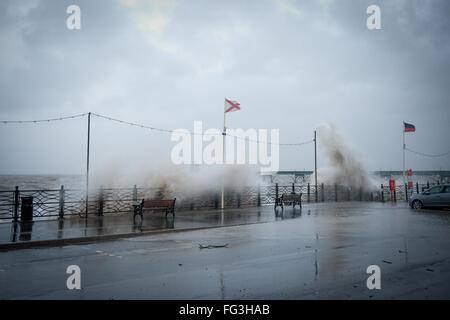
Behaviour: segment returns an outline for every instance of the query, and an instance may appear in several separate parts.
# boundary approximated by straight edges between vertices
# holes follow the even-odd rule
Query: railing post
[[[318,186],[319,185],[315,184],[315,202],[318,202]]]
[[[64,217],[64,210],[65,198],[65,194],[64,185],[61,185],[61,187],[59,193],[59,219],[63,219]]]
[[[325,188],[324,187],[324,183],[322,183],[321,186],[322,200],[323,203],[325,200],[324,192]]]
[[[278,183],[276,183],[275,188],[275,196],[277,200],[279,198],[279,194]]]
[[[408,187],[406,182],[405,184],[405,192],[406,202],[408,202]]]
[[[335,200],[337,203],[338,199],[338,187],[336,183],[335,185],[335,189],[334,187],[335,191]]]
[[[310,202],[310,183],[308,183],[307,186],[307,201]]]
[[[296,184],[292,183],[292,194],[295,194],[295,185]]]
[[[428,181],[427,182],[427,190],[430,186],[430,185]]]
[[[134,185],[133,190],[133,204],[137,204],[137,187],[138,186]]]
[[[16,223],[18,221],[18,217],[19,199],[19,187],[17,186],[15,187],[14,196],[14,218],[13,218]]]
[[[261,194],[260,185],[258,185],[257,201],[257,206],[260,207],[261,205]]]
[[[104,202],[104,190],[102,185],[99,190],[98,203],[98,216],[103,216]]]
[[[381,202],[384,202],[384,188],[382,183],[381,186]]]
[[[419,192],[419,185],[417,181],[416,183],[416,190],[418,194]]]
[[[237,195],[237,207],[240,208],[241,206],[241,194],[238,190]]]
[[[219,196],[216,192],[215,194],[214,201],[214,208],[217,209],[218,209],[219,205]]]
[[[396,188],[392,191],[395,191],[393,192],[394,194],[394,202],[397,202]]]

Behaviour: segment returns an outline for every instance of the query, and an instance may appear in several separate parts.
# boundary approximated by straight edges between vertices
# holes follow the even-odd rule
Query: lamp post
[[[86,213],[85,217],[87,220],[88,214],[88,204],[89,180],[89,168],[90,148],[90,124],[91,112],[89,112],[88,115],[88,123],[87,142],[87,157],[86,176]]]

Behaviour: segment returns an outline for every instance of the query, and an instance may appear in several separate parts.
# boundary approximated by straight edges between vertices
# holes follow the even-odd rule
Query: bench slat
[[[283,195],[282,198],[283,200],[290,201],[294,200],[299,201],[301,201],[301,195]]]
[[[168,207],[170,208],[174,207],[175,201],[176,200],[144,200],[143,207],[144,208],[164,208]]]

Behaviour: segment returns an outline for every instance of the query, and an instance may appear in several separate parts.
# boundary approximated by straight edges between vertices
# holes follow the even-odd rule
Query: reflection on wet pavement
[[[29,249],[3,252],[0,256],[0,283],[4,289],[0,294],[0,298],[40,297],[44,298],[97,299],[123,298],[128,299],[311,299],[341,299],[450,298],[450,269],[449,212],[438,210],[413,211],[404,204],[394,206],[390,204],[357,202],[347,203],[305,204],[301,213],[285,210],[283,215],[276,216],[272,208],[255,208],[235,210],[179,213],[175,220],[167,220],[162,216],[147,214],[137,232],[154,228],[177,228],[197,226],[223,226],[246,223],[246,225],[172,233],[166,233],[50,248]],[[94,218],[83,221],[55,221],[55,237],[60,230],[65,237],[79,227],[87,234],[133,230],[132,217],[105,217],[101,222]],[[79,264],[84,273],[82,293],[60,289],[66,280],[65,267],[69,264]],[[366,269],[370,265],[379,265],[382,273],[382,290],[368,290]],[[32,239],[41,233],[40,221],[32,225]],[[17,242],[22,229],[25,236],[29,227],[16,225]],[[200,247],[211,246],[209,250]]]
[[[152,212],[145,213],[142,221],[138,216],[134,222],[133,217],[130,213],[115,216],[89,217],[88,219],[76,217],[67,217],[63,219],[33,221],[35,222],[0,223],[0,243],[36,240],[45,240],[71,238],[113,234],[139,233],[144,231],[209,227],[215,227],[264,222],[297,218],[301,216],[301,210],[294,211],[287,209],[281,214],[275,214],[272,207],[261,207],[257,208],[247,208],[220,210],[206,210],[177,212],[174,220],[171,216],[165,217],[164,213]]]

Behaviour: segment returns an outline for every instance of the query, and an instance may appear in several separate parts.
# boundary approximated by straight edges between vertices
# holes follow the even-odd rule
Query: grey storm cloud
[[[310,140],[316,126],[331,121],[360,153],[370,169],[399,169],[401,165],[401,122],[406,121],[416,124],[417,132],[408,136],[408,145],[413,149],[428,153],[441,153],[449,150],[450,94],[448,88],[450,81],[450,2],[444,1],[395,0],[391,1],[310,0],[218,1],[123,0],[109,1],[10,0],[0,2],[0,97],[0,120],[46,118],[92,111],[118,118],[164,128],[192,128],[194,120],[203,120],[207,128],[222,127],[223,98],[227,97],[240,101],[243,110],[230,116],[229,126],[239,128],[280,128],[280,142],[299,142]],[[85,120],[75,120],[64,124],[43,126],[0,126],[2,156],[0,160],[0,172],[82,172],[84,158]],[[93,119],[93,167],[98,166],[140,148],[145,156],[152,157],[146,146],[159,151],[159,156],[169,162],[170,137]],[[311,169],[313,165],[311,146],[281,149],[281,169]],[[408,166],[419,169],[450,169],[449,157],[430,159],[408,154]],[[372,4],[380,5],[382,30],[368,30],[366,8]],[[81,30],[68,30],[66,9],[71,3],[81,7]],[[31,151],[35,157],[32,165],[26,153]]]

